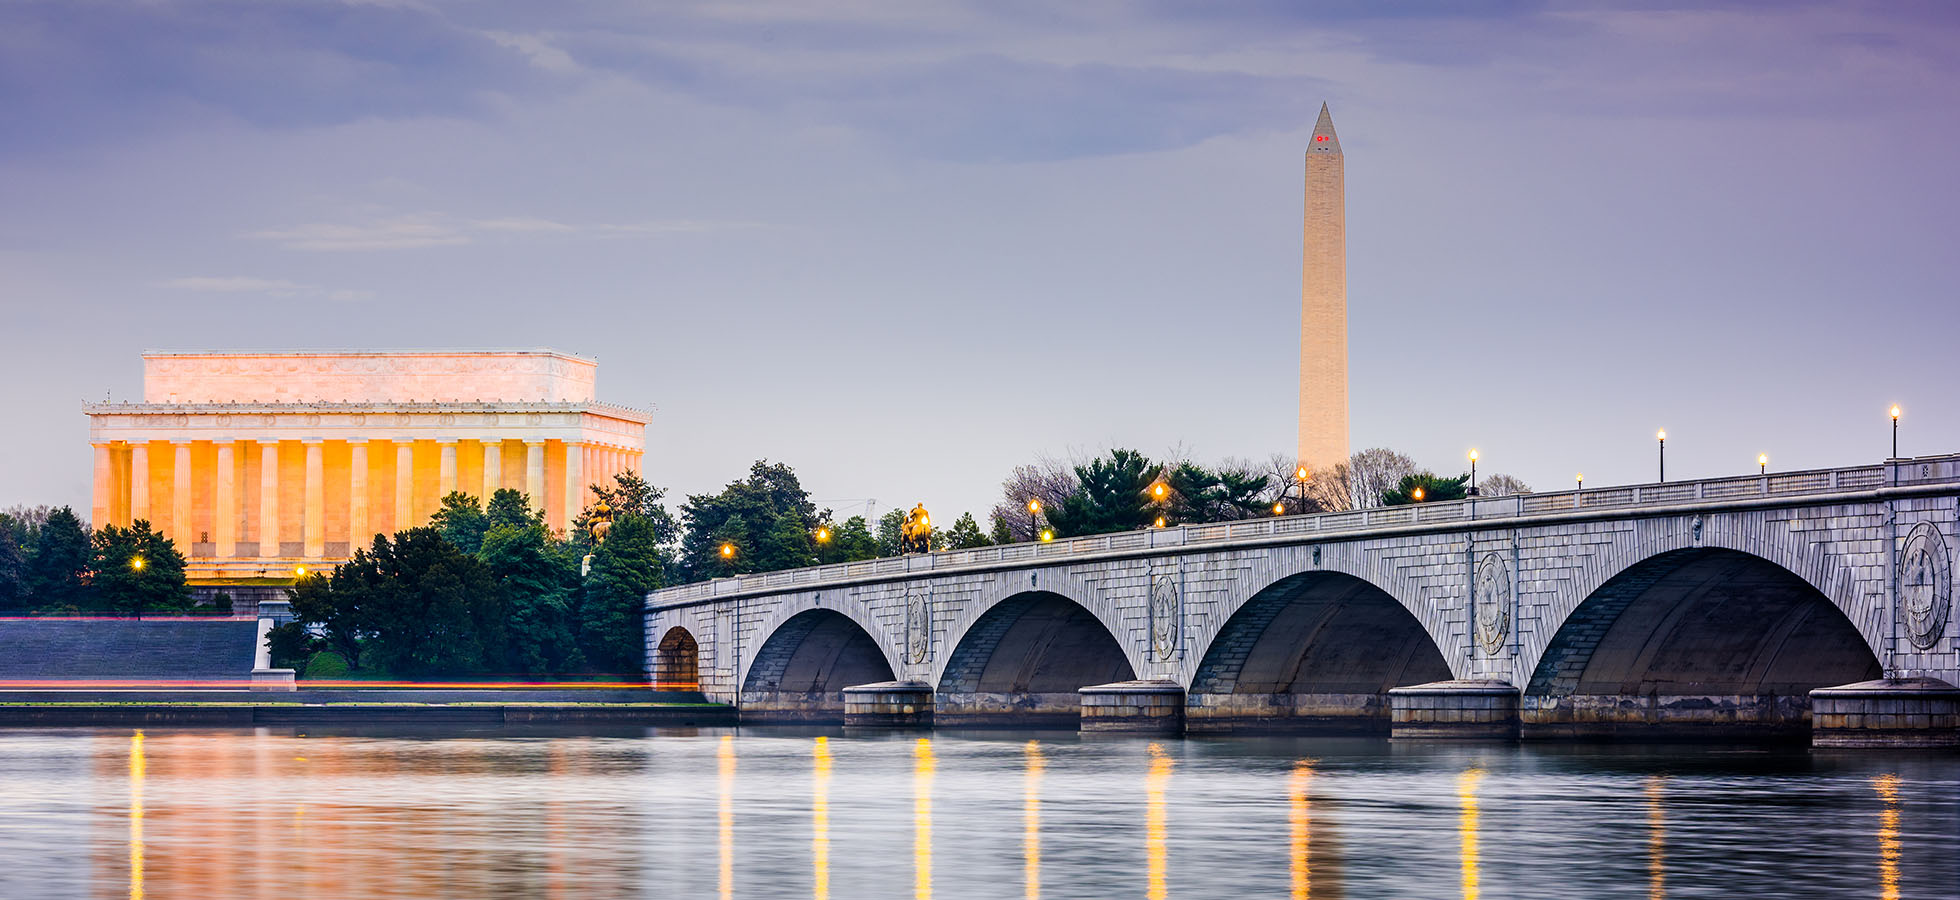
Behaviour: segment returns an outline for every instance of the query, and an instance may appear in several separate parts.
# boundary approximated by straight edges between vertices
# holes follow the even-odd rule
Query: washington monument
[[[1305,153],[1305,205],[1303,223],[1303,251],[1298,438],[1298,459],[1316,473],[1348,460],[1347,307],[1345,269],[1345,216],[1343,155],[1327,108],[1324,103]]]

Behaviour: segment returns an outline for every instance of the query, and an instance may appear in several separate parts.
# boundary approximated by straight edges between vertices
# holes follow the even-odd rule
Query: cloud
[[[163,281],[162,286],[173,289],[205,293],[259,294],[280,298],[322,299],[333,302],[358,302],[371,299],[373,294],[368,291],[330,288],[280,279],[268,279],[249,276],[186,276]]]
[[[476,219],[426,214],[388,218],[360,224],[313,223],[244,233],[245,238],[273,242],[286,249],[313,251],[349,251],[390,250],[471,244],[481,239],[513,240],[528,237],[550,237],[588,239],[702,232],[762,226],[754,223],[680,220],[627,223],[574,224],[533,217],[508,217]]]

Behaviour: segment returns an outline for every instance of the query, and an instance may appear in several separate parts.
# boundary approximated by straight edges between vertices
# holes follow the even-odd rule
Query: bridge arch
[[[1800,733],[1807,728],[1810,689],[1878,678],[1882,667],[1869,637],[1815,579],[1772,559],[1723,545],[1739,541],[1705,541],[1652,554],[1617,570],[1586,594],[1564,618],[1528,671],[1521,711],[1526,726],[1544,733],[1578,736],[1705,734],[1745,728],[1754,733]]]
[[[1344,572],[1321,569],[1299,572],[1277,579],[1250,596],[1216,627],[1194,669],[1187,694],[1186,725],[1193,732],[1260,731],[1304,731],[1387,732],[1390,688],[1453,678],[1452,668],[1430,633],[1408,607],[1374,583]]]
[[[1341,575],[1366,584],[1401,607],[1418,625],[1449,668],[1449,677],[1470,678],[1468,651],[1463,635],[1453,630],[1446,610],[1426,597],[1424,591],[1400,569],[1351,544],[1331,543],[1316,545],[1299,545],[1271,548],[1248,560],[1251,575],[1241,581],[1214,615],[1193,622],[1184,679],[1187,689],[1194,689],[1205,658],[1240,612],[1255,601],[1270,597],[1270,590],[1304,574]]]
[[[770,640],[790,621],[807,612],[824,611],[836,613],[847,619],[870,637],[883,659],[886,669],[893,672],[899,671],[901,666],[901,648],[899,642],[885,627],[883,622],[861,601],[847,590],[795,594],[783,598],[759,623],[750,633],[750,638],[742,648],[736,681],[737,685],[746,685],[755,664]]]
[[[954,654],[975,627],[1001,604],[1031,592],[1053,593],[1066,599],[1091,615],[1118,644],[1132,672],[1138,677],[1149,670],[1142,632],[1133,630],[1115,604],[1106,599],[1092,583],[1063,568],[1013,570],[996,575],[980,588],[972,602],[963,604],[936,635],[929,681],[936,686],[943,682]]]
[[[1060,592],[1032,588],[1007,595],[976,610],[956,633],[950,629],[935,679],[935,720],[950,725],[1074,725],[1080,714],[1079,689],[1086,686],[1135,679],[1140,671],[1134,654],[1093,610]]]
[[[1518,671],[1525,676],[1537,669],[1555,635],[1587,600],[1614,579],[1652,559],[1676,551],[1704,548],[1734,550],[1772,563],[1806,582],[1838,609],[1855,628],[1875,655],[1883,652],[1885,624],[1881,610],[1867,610],[1858,603],[1856,573],[1827,553],[1790,537],[1787,527],[1778,522],[1744,531],[1733,528],[1719,517],[1704,520],[1668,522],[1662,529],[1615,551],[1590,558],[1543,614],[1544,629],[1523,637]]]
[[[650,670],[652,685],[657,690],[696,691],[700,689],[700,656],[698,640],[685,626],[675,625],[666,629],[655,647]]]
[[[841,722],[844,708],[842,690],[849,686],[894,680],[892,648],[847,612],[811,603],[799,610],[796,604],[785,604],[765,627],[755,632],[757,639],[746,660],[740,682],[739,704],[745,721]]]

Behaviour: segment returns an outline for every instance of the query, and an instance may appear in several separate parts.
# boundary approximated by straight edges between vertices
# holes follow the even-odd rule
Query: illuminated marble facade
[[[299,566],[331,565],[380,534],[425,523],[451,490],[485,497],[500,487],[525,491],[553,529],[565,529],[583,507],[587,486],[640,467],[649,413],[596,400],[596,361],[548,350],[520,351],[421,351],[153,352],[144,354],[144,400],[85,404],[94,454],[92,521],[98,525],[146,520],[173,539],[189,559],[193,581],[289,576]]]

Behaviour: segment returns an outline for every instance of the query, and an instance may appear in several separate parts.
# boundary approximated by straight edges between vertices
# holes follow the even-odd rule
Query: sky
[[[1542,490],[1652,480],[1658,427],[1667,429],[1669,478],[1743,474],[1766,451],[1774,470],[1875,463],[1890,453],[1889,405],[1902,405],[1901,454],[1960,452],[1960,243],[1960,14],[1949,3],[1169,2],[516,2],[0,2],[0,503],[89,505],[86,400],[138,397],[144,349],[547,347],[597,358],[601,399],[651,410],[646,473],[676,501],[740,478],[759,457],[791,464],[819,503],[847,514],[923,502],[941,517],[988,509],[1013,465],[1122,447],[1207,461],[1289,452],[1295,440],[1303,151],[1317,111],[1327,102],[1346,154],[1352,445],[1397,447],[1438,472],[1461,472],[1466,451]]]

